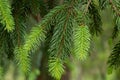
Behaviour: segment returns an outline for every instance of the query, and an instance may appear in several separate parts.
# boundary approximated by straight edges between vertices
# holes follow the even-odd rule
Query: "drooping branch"
[[[11,10],[11,6],[9,5],[9,1],[7,0],[0,0],[0,18],[3,20],[1,22],[4,26],[5,24],[5,31],[6,29],[9,33],[10,32],[14,30],[14,25],[15,25],[14,21]]]
[[[30,53],[35,51],[40,45],[41,42],[44,41],[45,37],[46,37],[45,32],[46,34],[46,27],[49,27],[49,24],[51,24],[53,20],[56,15],[57,14],[62,10],[64,9],[65,5],[60,5],[62,6],[58,6],[56,7],[47,14],[40,23],[41,24],[39,24],[35,27],[33,27],[30,33],[26,39],[25,37],[25,44],[20,47],[21,48],[16,48],[15,51],[16,56],[16,60],[18,63],[20,68],[24,73],[28,73],[30,69]]]

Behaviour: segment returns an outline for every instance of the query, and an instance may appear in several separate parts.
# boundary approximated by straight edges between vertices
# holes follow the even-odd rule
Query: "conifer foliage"
[[[5,27],[5,29],[9,32],[13,30],[14,30],[14,24],[15,26],[13,18],[11,11],[11,9],[10,5],[9,0],[0,0],[0,14],[1,18],[0,16],[1,22]]]
[[[93,1],[95,0],[64,0],[59,2],[59,0],[21,0],[21,2],[18,1],[20,0],[0,0],[0,23],[1,21],[0,28],[0,51],[1,49],[0,56],[0,68],[2,71],[1,70],[0,75],[4,69],[2,68],[7,65],[3,62],[4,60],[3,58],[7,59],[7,61],[11,60],[16,62],[20,70],[27,75],[30,74],[27,72],[31,71],[31,55],[36,53],[37,50],[44,45],[46,49],[45,49],[47,53],[43,53],[42,55],[48,54],[48,61],[46,66],[48,66],[48,71],[51,77],[52,77],[56,80],[60,80],[65,71],[65,67],[66,61],[70,60],[71,56],[73,56],[76,60],[76,58],[81,61],[83,61],[87,58],[90,46],[91,36],[94,36],[94,34],[100,34],[102,30],[102,23],[101,19],[100,10],[106,9],[107,5],[110,5],[116,17],[120,16],[119,9],[119,2],[116,1],[118,0],[112,0],[115,1],[109,0],[98,0],[99,5]],[[120,43],[118,43],[114,48],[112,53],[107,63],[111,66],[116,68],[119,67],[120,62],[119,59],[120,47]],[[116,23],[117,27],[114,28],[113,36],[114,35],[116,35],[119,30],[118,26],[120,26],[120,19],[117,19]],[[28,25],[29,21],[29,17],[39,23],[35,24],[34,22],[34,26]],[[51,38],[49,40],[47,35],[50,35]],[[47,39],[49,43],[45,46]],[[113,4],[117,2],[118,5]],[[4,37],[2,36],[5,35]]]
[[[74,52],[76,57],[78,57],[78,59],[83,60],[85,60],[88,55],[88,51],[90,46],[90,39],[91,35],[90,35],[88,26],[84,25],[80,25],[82,26],[77,26],[74,32]]]

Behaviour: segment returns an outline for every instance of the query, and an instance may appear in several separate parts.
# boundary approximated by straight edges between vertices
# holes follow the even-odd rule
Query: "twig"
[[[84,13],[86,14],[88,10],[89,6],[91,2],[91,0],[89,0],[85,9]]]
[[[118,16],[120,16],[120,13],[115,5],[114,5],[112,0],[109,0],[109,2],[111,6]]]

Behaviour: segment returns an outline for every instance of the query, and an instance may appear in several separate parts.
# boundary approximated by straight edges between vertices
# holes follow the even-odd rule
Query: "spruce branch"
[[[97,35],[101,33],[103,29],[102,28],[102,22],[100,13],[95,4],[93,2],[90,4],[89,11],[89,16],[88,14],[90,22],[89,23],[89,27],[91,34],[94,34],[92,35],[96,34]]]
[[[62,60],[59,58],[51,58],[48,63],[49,63],[49,71],[52,77],[53,77],[57,80],[60,80],[61,77],[64,72],[64,66]]]
[[[115,46],[113,49],[113,50],[110,56],[109,55],[108,63],[109,67],[111,67],[113,69],[120,69],[120,40]]]
[[[7,55],[8,57],[6,58],[10,59],[13,59],[13,51],[14,47],[13,40],[11,36],[11,34],[9,34],[5,29],[4,31],[4,27],[1,27],[0,30],[0,39],[1,37],[0,42],[0,46],[1,52],[0,53],[3,54]]]
[[[38,48],[41,44],[41,41],[42,43],[45,39],[46,35],[46,30],[50,29],[48,28],[49,26],[53,21],[55,16],[62,10],[63,10],[63,9],[65,5],[61,5],[63,6],[58,6],[56,7],[48,13],[40,23],[41,24],[35,25],[37,26],[32,28],[30,33],[26,39],[25,40],[24,46],[23,44],[20,48],[22,49],[19,49],[15,48],[18,50],[15,50],[16,58],[17,62],[22,69],[23,72],[26,73],[29,71],[30,67],[29,62],[30,64],[30,58],[29,60],[30,56],[29,58],[31,52],[33,52],[38,49]],[[25,65],[26,63],[27,65],[27,66]]]
[[[113,10],[113,12],[114,10],[119,17],[120,15],[120,13],[116,6],[114,4],[112,0],[109,0],[109,2]]]
[[[89,47],[90,49],[90,37],[91,37],[88,26],[84,25],[78,26],[77,24],[76,27],[74,31],[74,53],[76,58],[83,61],[84,60],[87,58]]]
[[[112,39],[114,39],[118,36],[119,30],[118,24],[117,26],[116,24],[113,30],[112,37]]]
[[[4,26],[5,24],[5,31],[6,29],[9,33],[10,32],[14,30],[14,25],[15,25],[13,17],[11,11],[11,7],[8,0],[0,0],[0,15],[2,19],[1,18],[1,22]]]
[[[114,23],[115,25],[113,30],[112,37],[114,39],[118,37],[120,29],[120,17],[115,16],[115,20]]]
[[[15,31],[13,33],[12,31],[12,36],[15,36],[13,37],[14,39],[14,44],[18,44],[16,45],[20,46],[24,40],[26,33],[26,26],[24,22],[24,18],[19,16],[18,18],[18,16],[14,16],[15,18],[15,23],[16,23],[15,27]]]
[[[73,17],[72,13],[71,8],[67,9],[66,9],[57,15],[55,27],[53,33],[54,33],[52,37],[52,40],[50,42],[50,47],[48,51],[49,51],[49,60],[53,59],[53,58],[57,59],[56,58],[61,60],[62,62],[58,64],[57,65],[61,67],[60,69],[64,69],[64,67],[60,65],[63,65],[64,61],[64,60],[68,58],[71,52],[72,46],[72,42],[73,28],[72,30],[73,26]],[[63,71],[61,72],[56,71],[56,69],[54,69],[55,64],[53,67],[54,68],[50,67],[49,66],[49,70],[50,72],[51,70],[53,71],[49,73],[51,74],[51,76],[58,79],[57,75],[58,76],[61,77],[63,73]],[[57,62],[48,62],[50,63],[47,65],[51,66],[50,65],[55,63]],[[53,74],[55,73],[52,73],[52,72],[56,72],[60,73],[55,75]],[[59,70],[58,68],[57,70]]]
[[[17,57],[15,57],[19,66],[20,66],[20,68],[24,73],[28,73],[30,69],[30,52],[34,52],[41,43],[45,38],[45,34],[43,29],[39,27],[34,27],[31,31],[30,35],[29,35],[25,41],[25,44],[20,48],[22,49],[18,49],[16,50],[15,48],[15,56]]]
[[[101,10],[105,9],[109,2],[109,0],[99,0],[99,5],[101,9]]]
[[[23,49],[20,45],[19,47],[16,47],[14,51],[15,55],[15,60],[17,64],[18,65],[20,66],[18,66],[21,71],[25,74],[27,75],[30,70],[30,66],[31,64],[30,59],[30,55],[28,55],[26,51],[25,53]]]

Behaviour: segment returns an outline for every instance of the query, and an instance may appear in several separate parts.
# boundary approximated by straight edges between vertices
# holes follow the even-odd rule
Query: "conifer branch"
[[[113,39],[117,38],[119,34],[119,29],[118,25],[115,25],[114,30],[113,28],[112,39]]]
[[[66,11],[68,12],[63,11],[56,16],[57,18],[56,22],[57,22],[55,26],[54,33],[52,37],[52,39],[50,43],[50,47],[49,52],[50,55],[49,60],[50,60],[48,66],[49,64],[49,71],[52,77],[57,78],[55,79],[59,79],[62,75],[64,71],[64,67],[63,64],[66,57],[67,59],[71,52],[72,43],[72,39],[71,39],[73,34],[72,32],[73,28],[72,30],[73,25],[72,18],[73,18],[71,14],[72,13],[70,9],[71,9],[71,8]],[[50,61],[54,59],[57,59],[61,60],[61,63],[60,61],[59,64],[54,64],[54,63],[59,63],[57,62],[56,61],[56,60],[53,61],[55,62],[52,62]],[[56,65],[60,67],[61,68],[57,68],[57,70],[53,68],[56,66]],[[56,74],[52,73],[55,72],[56,72]],[[54,65],[52,65],[53,63]],[[58,72],[59,71],[61,72]]]
[[[29,68],[30,64],[29,65],[30,61],[30,58],[29,60],[30,53],[35,51],[35,50],[42,44],[40,43],[44,41],[46,36],[45,37],[46,32],[46,28],[48,30],[49,25],[53,22],[55,16],[62,10],[63,10],[63,9],[65,5],[60,6],[56,7],[53,9],[53,10],[48,13],[40,23],[41,24],[39,24],[35,27],[33,27],[30,33],[26,39],[25,40],[25,44],[20,47],[22,49],[19,49],[15,50],[15,54],[17,55],[16,58],[18,63],[22,69],[23,72],[27,73],[28,72],[30,67]],[[28,66],[25,65],[26,63],[27,65]]]
[[[64,44],[64,34],[66,30],[67,24],[69,22],[67,22],[70,16],[70,12],[69,11],[65,21],[63,28],[62,37],[59,47],[58,54],[57,52],[57,57],[59,57],[62,51],[63,50],[61,50]]]
[[[0,0],[0,15],[2,18],[2,19],[1,23],[6,26],[5,29],[9,32],[13,31],[14,29],[14,25],[15,25],[13,17],[11,12],[11,8],[9,4],[9,1],[7,0]]]
[[[93,0],[45,0],[23,0],[20,2],[17,0],[12,0],[12,7],[15,20],[15,24],[12,14],[11,10],[11,6],[9,4],[9,0],[0,0],[0,20],[2,24],[2,26],[6,26],[4,31],[4,27],[0,28],[0,49],[1,53],[7,55],[9,59],[14,50],[14,52],[15,58],[20,70],[24,73],[28,75],[30,73],[28,73],[31,69],[31,54],[35,53],[35,52],[41,45],[42,42],[44,45],[45,53],[48,50],[47,60],[49,57],[48,64],[48,70],[51,76],[52,77],[58,80],[60,80],[65,71],[65,67],[64,65],[67,59],[68,60],[69,60],[71,55],[75,55],[75,59],[76,58],[83,61],[87,58],[89,49],[90,47],[90,40],[91,36],[90,32],[93,34],[97,33],[95,34],[101,33],[102,29],[102,23],[100,14],[98,6],[93,2]],[[108,65],[113,68],[120,68],[120,58],[119,60],[120,54],[120,41],[114,48],[110,56],[108,61]],[[29,32],[23,25],[21,20],[25,20],[28,13],[33,20],[33,18],[38,21],[42,21],[40,23],[33,27],[32,28],[29,34],[25,36],[24,32]],[[119,16],[120,16],[119,7],[111,0],[98,0],[100,6],[99,7],[103,8],[105,7],[107,2],[110,2],[110,4],[114,12]],[[118,34],[118,24],[114,29],[115,34],[114,32],[113,36],[116,37]],[[3,75],[2,74],[2,68],[0,65],[0,75]],[[7,58],[2,55],[0,58],[1,62],[4,62],[1,58],[2,57]],[[49,37],[48,44],[47,43],[46,37]],[[29,21],[28,21],[23,22],[24,23],[28,23],[29,25]],[[53,7],[57,5],[61,5],[59,6],[53,8]],[[40,20],[41,17],[45,17],[44,18]],[[9,34],[8,32],[11,32],[12,30],[13,32]],[[66,3],[62,5],[61,4],[64,2]],[[40,15],[35,15],[37,14],[35,13],[39,14],[40,11]],[[48,14],[46,12],[50,11]],[[15,25],[16,23],[16,27],[14,27]],[[49,33],[53,33],[49,35]],[[54,4],[57,3],[58,1],[58,4]],[[74,54],[71,53],[73,52]],[[1,80],[1,76],[0,77]]]
[[[101,9],[101,10],[105,9],[107,5],[109,2],[109,0],[99,0],[99,5]]]
[[[109,0],[109,2],[113,10],[115,11],[118,16],[120,16],[120,13],[117,8],[114,4],[112,0]]]
[[[80,25],[82,26],[77,26],[74,31],[74,49],[75,57],[78,59],[83,61],[84,60],[87,58],[89,47],[90,49],[90,38],[91,36],[89,32],[89,28],[85,25]]]
[[[30,60],[30,55],[28,55],[26,51],[25,53],[21,46],[17,47],[16,47],[14,51],[15,55],[15,58],[17,65],[20,65],[18,66],[21,71],[25,74],[27,75],[30,70],[31,66],[30,68],[31,63]]]
[[[115,46],[113,49],[113,50],[110,56],[109,55],[108,63],[109,67],[111,67],[113,69],[120,69],[120,40]]]
[[[48,65],[49,67],[49,73],[50,71],[52,78],[53,76],[56,80],[60,80],[62,75],[64,72],[64,68],[63,61],[59,58],[51,58],[49,61],[50,64]]]
[[[102,30],[102,25],[101,16],[99,12],[99,11],[94,3],[91,3],[89,9],[89,16],[90,22],[89,23],[89,27],[91,34],[94,34],[92,35],[96,34],[97,35],[101,33],[103,29]]]

